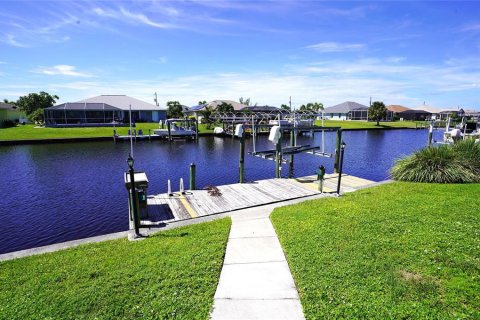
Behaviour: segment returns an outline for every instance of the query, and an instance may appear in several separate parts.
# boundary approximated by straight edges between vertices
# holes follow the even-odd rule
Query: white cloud
[[[323,52],[337,52],[352,51],[356,51],[361,50],[366,48],[366,45],[357,43],[351,44],[344,44],[336,42],[324,42],[316,44],[307,46],[306,47],[306,48],[316,50],[314,51]]]
[[[122,21],[127,21],[131,23],[150,26],[161,29],[167,29],[178,28],[180,27],[173,24],[154,21],[145,15],[141,13],[136,13],[128,10],[122,7],[118,10],[99,8],[101,7],[92,8],[92,12],[99,16],[104,17],[110,18]]]
[[[15,36],[11,34],[5,34],[3,40],[0,40],[0,41],[5,43],[11,46],[25,48],[29,46],[27,44],[21,43],[17,41]]]
[[[37,73],[48,75],[61,75],[79,77],[91,77],[93,76],[89,74],[76,71],[76,67],[68,65],[56,65],[52,67],[47,67],[41,66],[33,70],[32,71],[32,72]]]
[[[472,24],[464,26],[461,30],[464,31],[480,31],[480,23],[476,23],[478,24]]]
[[[159,57],[155,59],[149,60],[153,63],[162,64],[166,64],[168,60],[167,57],[162,56],[160,57]]]

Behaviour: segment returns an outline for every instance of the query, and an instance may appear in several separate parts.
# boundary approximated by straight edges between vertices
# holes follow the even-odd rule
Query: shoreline
[[[86,142],[109,141],[114,141],[112,136],[107,137],[79,137],[59,138],[37,139],[30,139],[8,140],[0,140],[0,146],[6,146],[36,144],[49,144],[71,142]],[[379,130],[406,130],[404,129],[413,130],[426,130],[426,128],[402,127],[381,127],[377,128],[346,128],[341,130],[346,131]],[[207,133],[198,133],[199,137],[205,137],[212,136],[225,137],[230,136],[225,134],[214,134],[212,131]],[[152,140],[162,140],[157,138],[152,138]],[[141,140],[147,140],[146,138]]]

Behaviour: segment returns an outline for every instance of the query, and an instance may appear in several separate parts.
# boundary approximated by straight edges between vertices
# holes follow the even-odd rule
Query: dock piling
[[[338,173],[339,169],[340,153],[341,144],[342,138],[342,130],[340,127],[337,131],[336,144],[335,156],[334,163],[334,173]]]
[[[276,178],[281,178],[281,162],[282,158],[281,147],[281,143],[280,139],[279,139],[276,145]]]
[[[242,131],[240,135],[240,145],[239,164],[239,181],[240,183],[244,183],[244,169],[245,149],[245,135],[242,127]]]
[[[196,176],[196,167],[195,163],[191,163],[190,166],[190,190],[195,190],[196,188],[195,184]]]
[[[167,186],[167,192],[168,196],[173,196],[172,192],[171,191],[171,183],[170,179],[168,179]]]
[[[343,164],[344,156],[344,152],[346,144],[342,141],[340,148],[340,159],[338,175],[337,194],[338,195],[340,195],[341,180],[342,174]]]
[[[433,131],[433,124],[430,124],[428,138],[428,146],[431,146],[432,145]]]
[[[182,195],[185,194],[184,185],[183,178],[180,178],[180,184],[179,189],[181,190],[179,190]]]
[[[294,165],[294,156],[293,152],[290,156],[289,165],[289,178],[291,178],[293,177]],[[295,130],[291,130],[290,135],[290,146],[293,147],[295,146]]]

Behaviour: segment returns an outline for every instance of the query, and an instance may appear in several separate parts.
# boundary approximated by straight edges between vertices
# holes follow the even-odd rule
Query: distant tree
[[[279,107],[283,110],[290,111],[291,111],[291,109],[289,105],[283,104]]]
[[[306,111],[310,112],[314,111],[315,112],[319,112],[319,111],[324,109],[323,104],[321,103],[316,102],[312,103],[310,102],[305,105],[301,105],[299,109],[301,111]]]
[[[246,106],[250,106],[250,99],[251,101],[250,97],[246,99],[245,99],[242,97],[240,97],[239,100],[240,103],[246,105]]]
[[[201,110],[202,116],[201,123],[206,124],[207,129],[211,129],[211,126],[213,122],[212,116],[211,118],[213,112],[212,107],[208,106],[202,111]]]
[[[234,107],[229,103],[223,102],[217,106],[215,111],[218,113],[234,112]]]
[[[316,102],[312,104],[312,110],[316,112],[318,112],[322,110],[324,110],[324,108],[323,103],[320,103]]]
[[[15,106],[16,105],[16,101],[10,101],[7,99],[3,99],[3,102],[7,104],[14,105]]]
[[[21,109],[27,116],[31,121],[36,122],[43,122],[43,109],[53,106],[59,98],[57,95],[51,95],[43,91],[39,93],[31,93],[25,96],[21,96],[16,102],[15,105]]]
[[[183,118],[183,109],[181,104],[177,101],[169,101],[166,103],[167,109],[167,118]]]
[[[376,101],[369,107],[368,112],[368,117],[369,119],[377,122],[376,125],[378,126],[381,119],[386,117],[387,113],[387,109],[384,104],[383,102]]]
[[[198,105],[206,105],[207,103],[207,101],[203,100],[204,101],[200,100],[202,101],[198,101]]]

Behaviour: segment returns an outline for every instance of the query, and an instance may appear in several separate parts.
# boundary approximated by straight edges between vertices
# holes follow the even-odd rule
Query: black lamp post
[[[345,146],[346,146],[345,142],[342,141],[340,148],[340,157],[339,170],[338,175],[339,173],[338,179],[337,190],[337,194],[340,195],[341,178],[342,174],[343,165],[344,155]]]
[[[132,195],[131,198],[131,205],[133,213],[133,220],[135,235],[135,237],[141,237],[139,230],[139,226],[137,201],[137,197],[135,185],[134,174],[134,170],[133,166],[134,164],[134,160],[131,155],[130,153],[129,156],[127,160],[128,168],[129,166],[130,182],[130,190]]]

